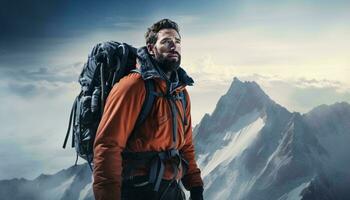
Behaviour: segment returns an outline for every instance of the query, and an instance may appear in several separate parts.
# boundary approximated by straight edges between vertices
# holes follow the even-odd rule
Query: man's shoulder
[[[115,85],[114,86],[111,92],[115,92],[119,91],[120,92],[135,93],[139,93],[144,91],[144,81],[139,73],[131,73],[125,76]]]
[[[140,73],[138,73],[134,72],[136,73],[131,73],[123,77],[119,82],[119,84],[124,84],[132,86],[133,85],[143,84],[144,82]]]

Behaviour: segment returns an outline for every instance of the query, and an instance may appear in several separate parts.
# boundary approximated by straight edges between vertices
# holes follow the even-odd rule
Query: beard
[[[161,54],[155,55],[154,59],[158,65],[165,73],[173,71],[175,71],[179,68],[181,61],[181,55],[179,53],[175,53],[178,55],[178,59],[176,60],[171,59],[166,57]]]

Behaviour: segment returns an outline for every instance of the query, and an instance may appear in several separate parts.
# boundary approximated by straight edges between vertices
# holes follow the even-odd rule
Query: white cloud
[[[315,78],[311,79],[308,79],[304,77],[293,77],[285,78],[277,76],[262,76],[258,74],[254,74],[250,76],[244,76],[240,78],[243,80],[247,80],[256,81],[269,96],[278,103],[285,107],[291,111],[294,111],[304,113],[309,111],[313,108],[319,105],[324,104],[332,104],[336,102],[346,101],[350,103],[350,88],[348,84],[337,80],[319,79]]]

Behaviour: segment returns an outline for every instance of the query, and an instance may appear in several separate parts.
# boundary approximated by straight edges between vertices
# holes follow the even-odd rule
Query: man
[[[94,146],[94,180],[93,187],[95,198],[101,200],[159,199],[174,200],[184,199],[184,194],[179,185],[180,179],[185,188],[190,191],[191,199],[196,200],[203,199],[203,183],[196,163],[192,135],[190,107],[190,100],[185,86],[193,84],[193,81],[180,66],[181,58],[181,39],[177,23],[167,19],[163,19],[152,25],[148,30],[145,36],[147,46],[138,50],[138,73],[132,73],[125,77],[113,88],[108,97],[103,115],[97,131]],[[140,126],[134,127],[146,96],[145,81],[153,80],[157,97],[148,116]]]

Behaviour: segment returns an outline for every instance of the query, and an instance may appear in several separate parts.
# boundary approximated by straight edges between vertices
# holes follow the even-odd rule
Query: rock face
[[[212,114],[205,114],[200,123],[194,128],[194,132],[197,160],[200,167],[205,184],[205,199],[234,200],[342,200],[350,199],[350,158],[348,154],[350,147],[350,105],[344,102],[331,105],[322,105],[305,114],[295,113],[290,112],[270,99],[255,82],[242,82],[235,78],[227,93],[221,97]],[[42,175],[33,180],[17,179],[0,181],[0,196],[6,199],[77,199],[86,200],[93,199],[91,187],[91,171],[87,165],[78,165],[51,175]]]

